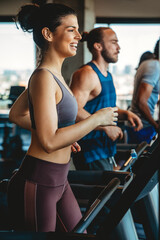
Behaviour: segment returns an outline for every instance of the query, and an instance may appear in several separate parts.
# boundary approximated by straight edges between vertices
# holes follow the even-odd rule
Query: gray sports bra
[[[47,69],[46,70],[50,72],[57,83],[61,89],[62,93],[62,98],[60,102],[56,105],[58,118],[58,128],[60,128],[68,126],[74,124],[76,119],[78,109],[77,102],[75,98],[61,82],[54,74]],[[33,129],[37,129],[36,128],[34,117],[34,112],[33,105],[30,98],[29,91],[30,80],[29,79],[28,88],[28,98],[30,115],[31,121],[31,125]],[[41,70],[42,68],[41,69],[37,69],[34,71],[32,75],[37,71]]]

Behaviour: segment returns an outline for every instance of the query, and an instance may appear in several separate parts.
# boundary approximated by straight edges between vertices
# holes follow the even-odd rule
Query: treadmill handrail
[[[131,155],[127,161],[126,161],[121,169],[122,170],[126,171],[138,158],[144,151],[149,145],[148,144],[146,141],[143,141],[143,142],[139,144],[135,150],[135,154],[132,155],[132,151],[131,150]]]
[[[107,185],[101,192],[96,199],[91,205],[87,212],[85,213],[79,222],[73,230],[74,233],[83,233],[84,231],[89,225],[102,208],[105,204],[110,198],[112,195],[117,189],[120,184],[120,180],[117,178],[115,178],[111,180]]]
[[[127,189],[124,192],[111,210],[107,216],[105,220],[96,233],[97,239],[103,240],[105,238],[102,236],[109,236],[114,229],[128,210],[140,195],[143,190],[147,185],[151,179],[154,174],[159,170],[160,147],[160,138],[157,138],[156,143],[155,141],[156,146],[153,151],[151,155],[152,156],[147,156],[147,154],[142,157],[141,155],[139,159],[142,163],[137,170],[134,178]],[[105,227],[107,226],[111,226],[109,228]]]

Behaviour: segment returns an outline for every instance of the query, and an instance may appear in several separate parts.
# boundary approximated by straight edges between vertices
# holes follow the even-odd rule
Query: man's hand
[[[123,133],[121,129],[122,128],[120,128],[116,126],[106,126],[108,127],[103,127],[103,130],[112,141],[114,141],[118,139],[118,138],[121,139],[123,138]]]
[[[127,111],[127,119],[131,124],[133,128],[134,126],[134,130],[137,131],[141,130],[143,127],[142,121],[141,120],[137,115],[130,111]]]

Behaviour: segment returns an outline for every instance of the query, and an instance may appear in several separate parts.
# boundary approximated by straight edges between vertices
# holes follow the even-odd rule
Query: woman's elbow
[[[54,150],[48,145],[44,145],[46,146],[43,146],[44,151],[49,154],[51,154]]]
[[[41,141],[41,145],[45,152],[49,154],[50,154],[56,150],[58,150],[54,147],[56,146],[53,146],[53,141],[49,141],[47,138],[47,140],[43,140]]]

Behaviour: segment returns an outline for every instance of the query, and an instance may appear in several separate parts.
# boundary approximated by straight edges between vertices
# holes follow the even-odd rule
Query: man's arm
[[[119,120],[128,120],[131,124],[135,131],[140,131],[138,130],[142,129],[143,125],[141,120],[137,115],[130,111],[124,110],[118,108],[118,112]]]
[[[96,90],[97,82],[95,78],[95,73],[87,66],[86,66],[82,69],[80,69],[76,71],[73,75],[70,87],[77,101],[78,105],[78,112],[76,121],[78,122],[90,116],[90,113],[85,110],[84,107],[88,101],[97,96],[95,94]],[[105,132],[112,141],[114,141],[118,138],[122,139],[121,138],[123,137],[123,133],[121,129],[119,127],[115,126],[108,126],[106,127],[98,127],[94,130],[100,130]]]
[[[153,88],[153,86],[147,83],[143,82],[142,82],[139,87],[137,96],[136,103],[137,105],[144,117],[151,125],[155,127],[155,128],[157,131],[159,127],[157,123],[153,118],[150,112],[149,106],[148,106],[147,102],[152,92]]]

